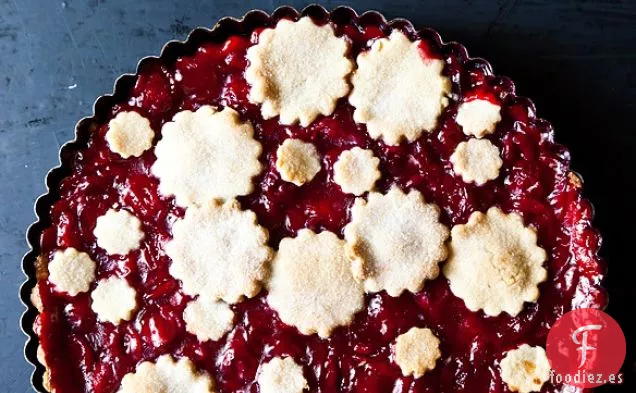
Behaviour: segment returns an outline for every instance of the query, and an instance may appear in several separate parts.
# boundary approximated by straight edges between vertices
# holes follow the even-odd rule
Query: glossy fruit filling
[[[511,81],[494,75],[486,62],[469,59],[459,44],[441,44],[433,32],[416,33],[406,25],[390,26],[380,21],[365,23],[355,20],[333,21],[337,33],[351,42],[352,58],[369,47],[375,38],[389,35],[391,28],[402,28],[414,39],[423,38],[422,51],[446,61],[445,75],[452,81],[452,97],[435,130],[412,143],[392,147],[369,137],[364,126],[352,121],[353,108],[342,98],[332,116],[320,117],[308,127],[280,125],[277,119],[263,120],[258,106],[248,102],[248,86],[244,78],[246,49],[257,42],[260,28],[222,42],[206,42],[177,58],[146,61],[126,98],[115,104],[73,156],[69,174],[59,185],[59,197],[50,210],[51,225],[41,234],[41,255],[48,260],[56,250],[72,246],[89,254],[98,264],[98,279],[114,273],[127,277],[137,291],[139,307],[133,319],[116,325],[97,321],[88,292],[72,297],[58,293],[46,278],[37,283],[43,307],[34,327],[46,355],[51,387],[58,393],[115,393],[124,374],[134,371],[137,363],[166,354],[188,358],[213,377],[220,393],[259,392],[255,379],[260,364],[275,356],[290,356],[303,366],[311,392],[413,393],[418,392],[509,392],[499,375],[498,363],[504,352],[521,344],[544,345],[548,330],[558,317],[575,307],[604,307],[607,297],[599,285],[605,269],[597,256],[601,238],[591,226],[592,206],[581,197],[580,182],[569,171],[569,152],[555,142],[551,125],[537,118],[531,101],[516,97]],[[366,306],[349,326],[339,327],[329,339],[307,336],[282,323],[266,302],[264,293],[233,306],[237,324],[219,341],[202,343],[185,329],[182,313],[190,298],[182,292],[180,282],[170,276],[164,246],[171,237],[171,225],[185,213],[170,197],[159,196],[157,179],[149,173],[155,158],[152,148],[139,158],[124,159],[110,151],[104,137],[109,119],[122,110],[134,110],[149,118],[159,140],[162,125],[180,110],[197,108],[203,105],[230,106],[252,123],[263,148],[264,171],[255,180],[255,192],[239,199],[243,208],[255,211],[261,225],[269,230],[271,246],[276,249],[281,237],[294,236],[299,229],[330,230],[341,236],[354,196],[343,194],[332,178],[332,167],[340,152],[355,146],[371,149],[381,161],[382,178],[377,187],[384,192],[394,182],[405,189],[414,188],[441,208],[441,221],[449,227],[466,222],[470,214],[496,205],[521,214],[526,224],[537,227],[540,245],[547,251],[549,280],[540,285],[541,296],[536,304],[528,304],[516,318],[505,313],[493,318],[467,310],[462,300],[453,295],[443,275],[425,285],[423,292],[392,298],[383,292],[366,295]],[[468,139],[455,121],[458,101],[477,96],[501,105],[502,120],[489,139],[500,148],[504,162],[499,178],[480,187],[465,183],[453,171],[449,158],[458,143]],[[434,370],[417,379],[402,376],[399,368],[392,360],[390,346],[397,336],[414,326],[430,327],[440,339],[442,356]],[[122,257],[110,256],[97,246],[93,231],[96,219],[115,204],[132,211],[142,221],[145,234],[140,249]],[[323,169],[311,182],[301,187],[282,181],[275,167],[275,150],[289,136],[312,142],[322,155]],[[546,382],[542,392],[559,392],[564,387]]]

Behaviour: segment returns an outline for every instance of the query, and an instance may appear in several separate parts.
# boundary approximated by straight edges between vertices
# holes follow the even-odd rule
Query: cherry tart
[[[329,12],[312,6],[301,13],[283,7],[270,16],[258,12],[192,35],[188,42],[169,46],[161,57],[144,60],[129,86],[119,85],[116,92],[80,130],[79,140],[64,152],[64,175],[51,192],[56,196],[45,216],[36,250],[37,281],[31,298],[38,311],[33,330],[39,341],[38,361],[45,366],[44,387],[52,393],[150,393],[455,392],[564,392],[566,387],[552,383],[544,346],[549,328],[566,312],[580,307],[603,308],[608,300],[601,286],[605,267],[597,255],[601,238],[591,225],[592,205],[581,197],[581,179],[569,169],[569,152],[555,141],[552,126],[537,117],[532,102],[516,96],[512,81],[495,75],[486,61],[469,58],[463,46],[443,43],[433,30],[416,30],[404,20],[388,22],[375,12],[358,16],[346,7]]]

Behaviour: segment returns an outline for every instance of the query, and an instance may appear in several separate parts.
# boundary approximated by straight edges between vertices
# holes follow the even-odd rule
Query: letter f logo
[[[572,339],[575,344],[581,344],[576,350],[581,352],[581,361],[578,368],[581,368],[585,363],[587,359],[587,352],[596,350],[596,348],[588,345],[588,331],[593,330],[600,330],[602,327],[602,325],[586,325],[580,327],[574,331],[572,335]],[[578,337],[581,332],[582,339],[583,340],[579,341]]]

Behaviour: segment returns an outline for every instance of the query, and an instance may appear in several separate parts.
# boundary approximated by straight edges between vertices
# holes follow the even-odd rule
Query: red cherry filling
[[[442,57],[447,64],[445,73],[453,83],[453,99],[440,118],[437,129],[412,143],[389,147],[368,137],[365,128],[352,120],[353,108],[343,98],[332,115],[319,118],[307,128],[281,125],[276,119],[262,120],[258,107],[248,101],[249,88],[243,76],[246,49],[256,41],[256,32],[252,38],[234,36],[220,44],[207,43],[173,62],[154,61],[143,68],[128,98],[112,108],[112,116],[123,110],[136,110],[150,119],[156,133],[178,111],[207,105],[230,105],[255,126],[255,136],[263,145],[263,172],[255,180],[255,192],[239,199],[243,207],[255,211],[261,224],[268,229],[274,249],[282,237],[294,236],[299,229],[328,230],[341,235],[355,197],[344,194],[332,179],[332,167],[340,152],[355,146],[371,149],[381,160],[382,179],[377,186],[385,192],[392,183],[420,190],[427,200],[440,205],[442,221],[449,226],[465,222],[471,213],[495,205],[521,214],[527,224],[537,227],[540,244],[548,253],[549,280],[541,285],[541,298],[515,317],[504,314],[493,318],[468,311],[461,300],[453,295],[444,276],[426,284],[422,292],[393,298],[383,293],[367,295],[366,306],[349,326],[339,327],[329,339],[300,335],[295,328],[283,324],[268,306],[263,293],[234,306],[237,324],[221,341],[201,343],[185,330],[182,312],[190,298],[182,293],[180,283],[168,274],[170,262],[163,250],[171,235],[171,224],[184,214],[171,199],[158,194],[158,180],[149,173],[155,158],[151,150],[138,158],[124,160],[110,151],[105,141],[106,121],[89,137],[88,146],[75,154],[70,175],[60,184],[60,197],[50,211],[51,224],[41,235],[41,253],[49,258],[57,248],[75,247],[90,254],[99,263],[98,279],[116,273],[126,276],[138,292],[139,309],[134,318],[117,326],[99,321],[90,308],[90,295],[82,294],[73,298],[57,293],[45,279],[38,283],[44,309],[37,319],[36,330],[45,351],[53,388],[59,393],[91,392],[116,393],[122,377],[140,363],[166,353],[188,357],[215,379],[220,393],[259,391],[254,382],[259,365],[273,356],[291,356],[306,367],[306,376],[312,392],[507,392],[496,365],[503,352],[520,344],[544,345],[549,326],[561,315],[576,306],[602,307],[607,301],[599,285],[604,269],[596,254],[601,240],[591,226],[591,206],[581,198],[579,185],[568,175],[569,156],[566,150],[553,142],[553,131],[548,124],[536,118],[531,103],[515,97],[511,82],[494,76],[484,63],[465,59],[456,46],[422,41],[423,57]],[[478,96],[502,104],[502,120],[490,140],[501,149],[504,164],[499,178],[480,187],[465,183],[453,173],[449,158],[458,143],[467,139],[454,119],[459,101]],[[435,369],[419,379],[404,376],[391,360],[390,343],[413,326],[429,326],[441,340],[442,357]],[[110,256],[96,246],[93,230],[96,219],[115,203],[130,209],[142,221],[146,235],[139,249],[124,257]],[[275,167],[275,149],[289,136],[314,143],[323,158],[323,169],[312,181],[300,188],[282,181]],[[387,26],[348,24],[337,25],[337,31],[350,39],[353,57],[370,46],[375,38],[386,36]],[[562,387],[547,383],[542,392],[559,392]]]

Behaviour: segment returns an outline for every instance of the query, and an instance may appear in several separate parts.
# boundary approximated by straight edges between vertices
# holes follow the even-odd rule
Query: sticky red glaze
[[[495,318],[468,311],[451,292],[444,276],[427,283],[423,292],[392,298],[383,293],[367,295],[366,309],[357,314],[353,325],[339,328],[326,340],[300,335],[295,328],[284,325],[267,305],[263,294],[234,306],[237,325],[218,342],[201,343],[185,330],[181,312],[190,298],[182,293],[180,283],[169,275],[164,246],[171,236],[171,224],[184,214],[171,198],[158,196],[158,180],[149,173],[155,159],[152,149],[139,158],[124,160],[109,150],[104,139],[107,120],[90,137],[87,146],[75,154],[71,174],[60,185],[60,199],[51,208],[51,225],[41,236],[42,255],[49,258],[55,250],[73,246],[90,254],[98,263],[98,279],[115,274],[127,277],[139,292],[140,309],[132,321],[114,325],[97,321],[87,293],[71,298],[57,293],[46,279],[38,283],[44,307],[35,324],[51,373],[51,384],[58,393],[92,392],[115,393],[123,376],[141,362],[168,353],[178,357],[187,356],[213,376],[221,393],[258,392],[255,376],[260,364],[274,356],[288,355],[304,366],[311,392],[509,392],[499,377],[498,362],[505,351],[523,343],[544,345],[549,328],[559,316],[576,306],[603,307],[607,298],[600,286],[604,268],[596,254],[601,240],[591,225],[592,207],[580,196],[580,186],[568,177],[569,153],[553,141],[554,134],[549,124],[536,118],[532,104],[514,95],[514,87],[507,79],[493,76],[487,64],[467,59],[459,46],[442,45],[428,38],[420,47],[423,57],[440,57],[446,61],[445,73],[453,82],[451,102],[439,120],[437,129],[412,143],[391,147],[369,138],[364,127],[352,121],[353,108],[343,99],[331,116],[319,118],[307,128],[280,125],[276,119],[262,120],[258,107],[247,102],[248,86],[243,76],[246,49],[257,40],[258,31],[251,37],[232,37],[220,44],[205,43],[193,53],[174,62],[153,61],[143,68],[127,100],[113,107],[111,117],[123,110],[136,110],[150,119],[159,140],[162,125],[180,110],[208,105],[231,106],[252,122],[264,152],[261,159],[265,166],[253,194],[240,198],[243,207],[255,211],[261,224],[270,231],[272,248],[282,239],[307,226],[315,231],[329,230],[341,235],[353,197],[343,194],[332,180],[332,165],[341,151],[356,146],[372,149],[381,160],[381,191],[396,183],[405,189],[414,188],[441,207],[441,220],[449,226],[465,222],[471,213],[495,205],[521,214],[526,222],[538,228],[539,243],[548,253],[549,280],[541,286],[541,299],[514,318],[504,314]],[[449,158],[458,143],[467,139],[454,120],[459,101],[478,97],[502,104],[502,119],[495,133],[487,138],[501,149],[504,164],[499,178],[481,187],[466,184],[453,173]],[[415,326],[431,327],[441,340],[442,357],[434,370],[418,380],[402,377],[399,368],[390,359],[390,343],[400,334]],[[124,257],[112,257],[97,247],[92,233],[96,219],[115,203],[134,212],[142,220],[146,235],[140,249]],[[281,180],[274,166],[276,148],[289,136],[313,142],[323,157],[323,169],[313,181],[300,188]],[[337,32],[352,42],[352,56],[369,47],[373,40],[390,32],[388,26],[337,25]],[[562,388],[547,383],[542,392],[557,392]]]

